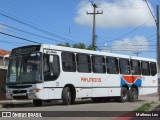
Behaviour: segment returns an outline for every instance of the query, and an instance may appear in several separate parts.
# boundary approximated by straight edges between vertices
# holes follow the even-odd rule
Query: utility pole
[[[157,6],[157,22],[156,20],[157,26],[157,57],[158,71],[158,88],[159,92],[158,90],[159,94],[159,102],[160,100],[160,9],[158,4]]]
[[[95,29],[96,25],[96,15],[99,14],[103,14],[103,10],[102,12],[97,11],[96,13],[96,8],[98,8],[98,6],[94,3],[92,3],[92,5],[94,9],[93,13],[88,13],[88,10],[87,13],[89,15],[93,15],[93,25],[92,38],[92,47],[95,51],[96,49],[96,33]]]

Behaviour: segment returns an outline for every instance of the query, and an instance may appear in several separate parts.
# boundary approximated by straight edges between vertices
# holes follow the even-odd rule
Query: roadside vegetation
[[[153,103],[146,103],[142,105],[142,106],[135,110],[135,112],[142,112],[147,111],[151,108],[152,104]]]
[[[97,49],[92,48],[92,45],[87,46],[83,43],[79,42],[81,43],[76,43],[72,45],[70,43],[58,44],[56,45],[60,46],[69,47],[83,49],[91,50],[95,51]]]

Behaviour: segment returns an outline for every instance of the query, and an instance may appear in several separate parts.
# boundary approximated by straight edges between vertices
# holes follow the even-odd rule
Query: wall
[[[5,92],[5,88],[6,78],[7,70],[3,69],[0,69],[0,100],[4,100],[6,97],[4,96],[6,96]]]
[[[9,58],[6,58],[5,59],[4,58],[0,56],[0,69],[7,69],[8,67]],[[4,60],[6,60],[4,61]]]

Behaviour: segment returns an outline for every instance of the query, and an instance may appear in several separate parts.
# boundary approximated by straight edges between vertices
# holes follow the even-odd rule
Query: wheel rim
[[[126,91],[123,91],[122,93],[122,97],[125,101],[127,98],[127,96]]]
[[[132,94],[135,101],[137,97],[135,96],[137,96],[136,91],[135,92],[133,89]]]

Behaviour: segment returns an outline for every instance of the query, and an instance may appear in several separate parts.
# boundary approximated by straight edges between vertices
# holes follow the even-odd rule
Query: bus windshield
[[[22,54],[24,55],[11,56],[10,59],[9,66],[8,70],[7,83],[33,83],[40,82],[42,81],[41,76],[41,53],[40,53],[36,52],[38,53]]]

